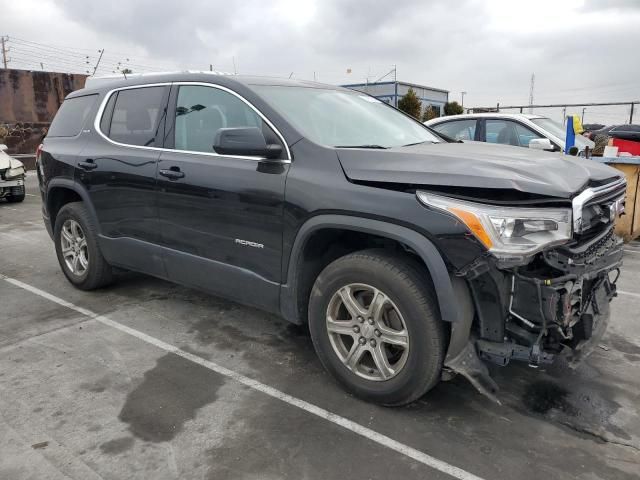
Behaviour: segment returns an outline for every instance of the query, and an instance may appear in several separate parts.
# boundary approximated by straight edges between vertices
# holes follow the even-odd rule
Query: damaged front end
[[[615,179],[607,183],[586,188],[564,207],[545,209],[514,209],[492,206],[486,207],[427,194],[418,197],[424,204],[448,211],[460,219],[487,248],[488,252],[465,267],[453,272],[454,288],[459,299],[460,321],[452,324],[450,343],[445,363],[445,370],[462,374],[481,392],[497,401],[497,386],[489,375],[486,362],[503,366],[513,360],[526,362],[533,367],[552,363],[561,353],[573,364],[588,355],[601,339],[609,320],[609,302],[616,294],[616,285],[623,254],[622,240],[614,234],[614,219],[624,212],[625,179]],[[518,228],[525,233],[513,243],[499,237],[506,222],[512,230],[511,239]],[[563,233],[566,219],[569,229]],[[561,214],[564,209],[567,219]]]

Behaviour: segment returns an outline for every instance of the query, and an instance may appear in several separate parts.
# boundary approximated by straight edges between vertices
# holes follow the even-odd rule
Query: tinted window
[[[474,140],[476,128],[476,120],[461,120],[459,121],[450,121],[435,125],[432,128],[437,131],[457,140]]]
[[[150,146],[154,143],[162,109],[165,87],[147,87],[119,91],[116,99],[108,136],[115,141],[130,145]]]
[[[111,120],[113,112],[114,105],[117,98],[117,92],[110,97],[104,110],[100,125],[100,129],[104,134],[108,136],[110,132],[110,128]]]
[[[54,137],[71,137],[79,134],[86,122],[90,112],[97,98],[97,95],[86,95],[88,96],[77,97],[66,99],[58,111],[49,129],[47,136]]]
[[[213,144],[216,133],[220,128],[245,127],[257,127],[262,129],[266,137],[268,137],[262,118],[251,108],[236,96],[217,88],[202,86],[181,86],[178,93],[175,118],[175,148],[181,150],[204,152],[210,153],[214,151]]]
[[[486,121],[486,142],[493,143],[516,146],[528,146],[529,139],[536,138],[540,138],[540,135],[517,123],[509,120],[494,119],[490,119]]]

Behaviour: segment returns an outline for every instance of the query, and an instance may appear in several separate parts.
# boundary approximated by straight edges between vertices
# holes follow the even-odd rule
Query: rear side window
[[[145,146],[153,145],[155,141],[162,111],[164,107],[165,87],[148,87],[122,90],[117,93],[109,127],[107,130],[105,118],[101,119],[101,129],[103,133],[116,142],[130,145]],[[109,109],[105,109],[105,115],[109,114]],[[113,101],[113,95],[109,102]]]
[[[451,138],[458,140],[474,140],[476,128],[476,120],[461,120],[459,121],[450,121],[435,125],[431,127],[438,132],[446,135]]]
[[[85,96],[69,98],[65,100],[56,114],[47,134],[50,137],[72,137],[78,135],[81,131],[87,120],[92,108],[96,101],[98,95],[89,95]]]

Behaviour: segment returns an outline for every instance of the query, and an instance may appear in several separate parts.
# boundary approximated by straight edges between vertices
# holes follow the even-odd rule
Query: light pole
[[[464,95],[468,93],[465,91],[461,91],[461,107],[465,108],[464,107]]]
[[[583,107],[582,110],[581,123],[584,124],[584,116],[586,108],[587,107]]]

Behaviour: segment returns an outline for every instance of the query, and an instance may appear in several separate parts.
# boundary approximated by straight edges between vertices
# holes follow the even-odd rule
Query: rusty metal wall
[[[84,87],[86,75],[51,72],[10,69],[0,70],[0,143],[6,144],[9,148],[9,153],[33,153],[65,97],[71,92]]]

